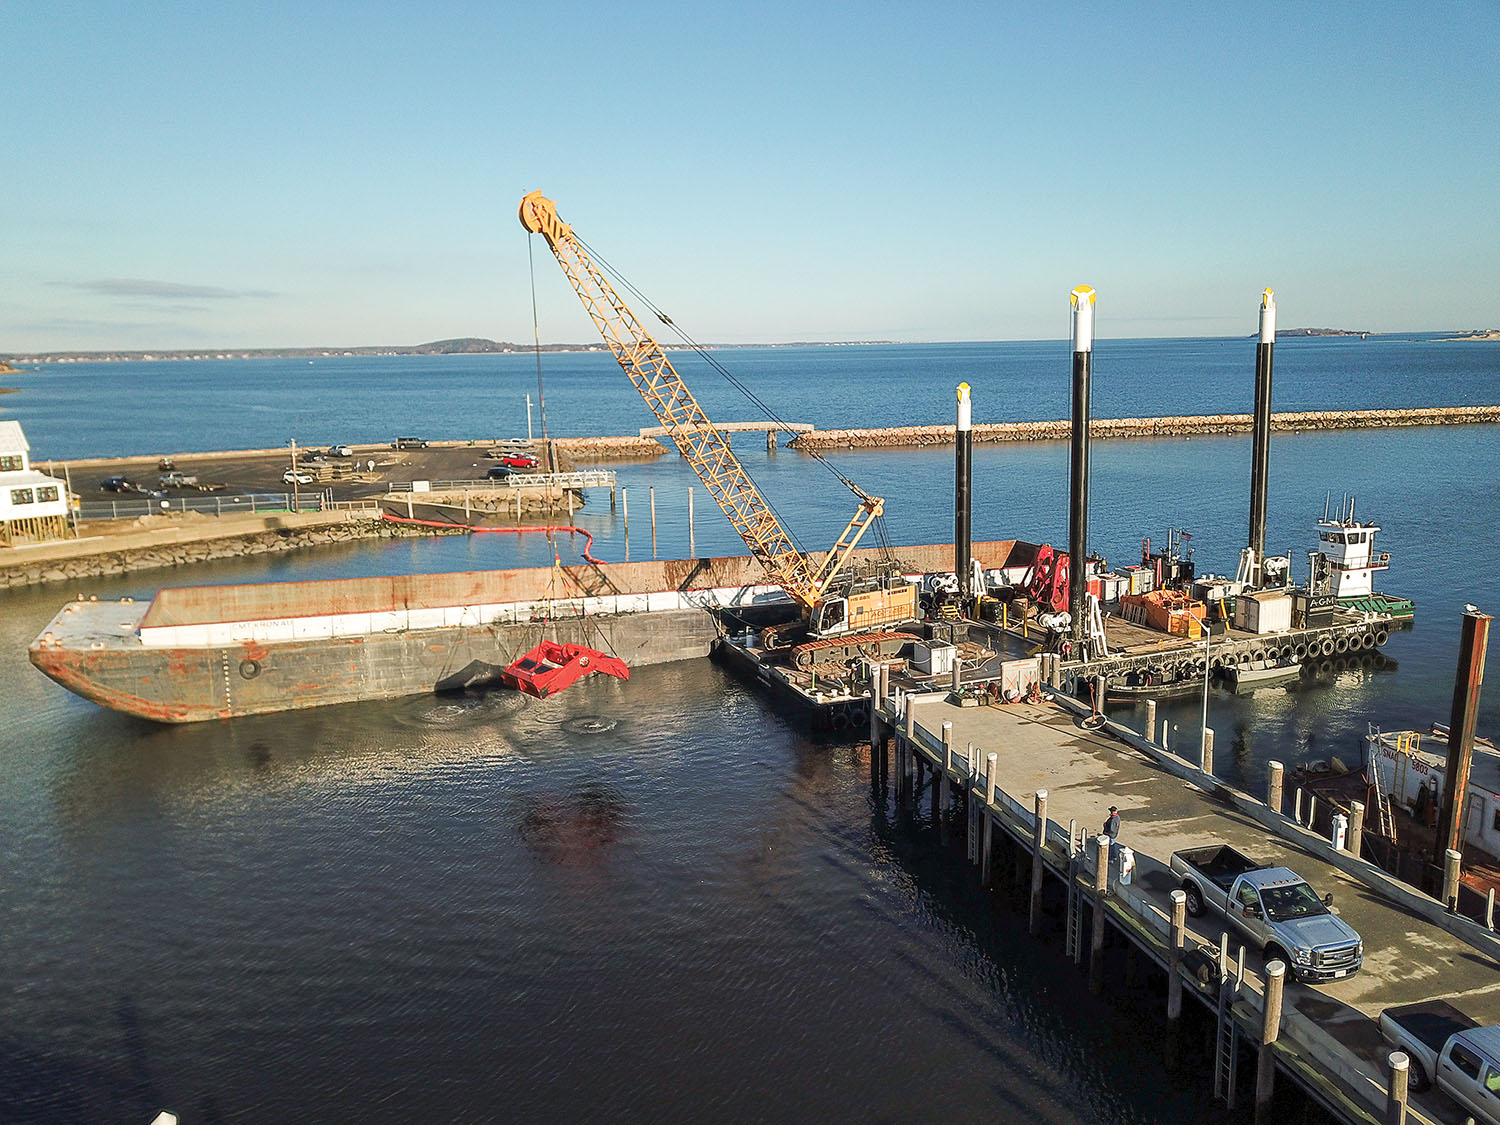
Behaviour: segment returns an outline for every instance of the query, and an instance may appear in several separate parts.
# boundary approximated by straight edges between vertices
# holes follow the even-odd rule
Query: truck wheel
[[[1204,904],[1199,890],[1196,885],[1189,883],[1183,887],[1186,897],[1185,907],[1188,915],[1195,918],[1204,915]]]
[[[1407,1051],[1409,1060],[1408,1082],[1410,1090],[1417,1092],[1425,1092],[1431,1088],[1431,1083],[1422,1064]]]
[[[1268,965],[1271,961],[1280,960],[1286,967],[1286,980],[1296,980],[1292,959],[1279,945],[1269,944],[1264,949],[1264,963]]]

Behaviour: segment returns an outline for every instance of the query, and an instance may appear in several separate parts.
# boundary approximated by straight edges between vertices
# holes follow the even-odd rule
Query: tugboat
[[[1339,607],[1357,612],[1378,614],[1400,620],[1411,620],[1415,614],[1412,600],[1373,591],[1373,573],[1389,569],[1389,552],[1375,552],[1373,546],[1374,536],[1382,529],[1371,523],[1359,523],[1354,516],[1355,498],[1348,497],[1346,514],[1344,503],[1331,515],[1326,501],[1324,516],[1318,523],[1319,550],[1309,552],[1310,576],[1309,588],[1312,596],[1331,595]]]

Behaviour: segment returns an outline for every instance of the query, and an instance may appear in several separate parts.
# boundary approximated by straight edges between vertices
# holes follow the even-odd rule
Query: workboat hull
[[[543,641],[579,645],[611,654],[630,668],[706,656],[713,641],[746,610],[796,612],[790,600],[748,556],[515,570],[160,590],[151,603],[82,600],[67,604],[29,648],[32,664],[70,691],[103,706],[162,723],[190,722],[498,684],[504,669]],[[909,574],[937,568],[953,558],[949,546],[899,548],[896,564]],[[975,544],[975,557],[1005,562],[1013,543]]]

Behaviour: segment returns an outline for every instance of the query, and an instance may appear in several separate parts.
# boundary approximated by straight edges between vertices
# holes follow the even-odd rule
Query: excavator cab
[[[810,622],[810,630],[814,636],[830,636],[846,632],[848,628],[848,599],[843,597],[828,598],[815,607]]]

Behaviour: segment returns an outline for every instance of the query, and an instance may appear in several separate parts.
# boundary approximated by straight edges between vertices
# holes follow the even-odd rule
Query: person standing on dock
[[[1103,835],[1109,837],[1112,846],[1117,841],[1120,825],[1120,820],[1116,806],[1109,806],[1108,815],[1101,831]]]

